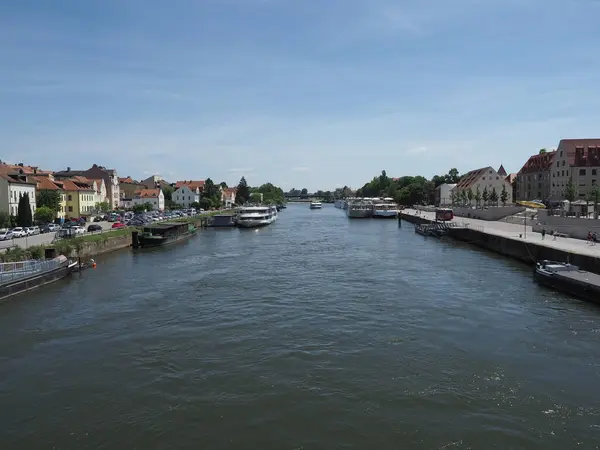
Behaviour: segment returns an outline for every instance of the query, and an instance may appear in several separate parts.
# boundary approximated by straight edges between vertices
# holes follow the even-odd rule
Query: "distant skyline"
[[[600,63],[595,56],[600,40],[595,19],[600,16],[600,2],[589,0],[303,0],[106,0],[102,1],[56,0],[49,2],[25,0],[0,4],[0,147],[0,159],[55,170],[88,168],[94,163],[117,169],[119,175],[142,179],[156,173],[168,180],[210,178],[233,185],[244,175],[252,186],[269,181],[285,189],[331,190],[344,185],[358,188],[385,169],[390,176],[443,174],[455,166],[461,173],[489,165],[515,173],[539,148],[554,148],[562,138],[592,138],[600,136]]]

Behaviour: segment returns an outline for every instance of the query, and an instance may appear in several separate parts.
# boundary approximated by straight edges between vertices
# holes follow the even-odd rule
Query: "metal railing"
[[[0,285],[6,284],[40,274],[61,267],[61,261],[51,260],[27,260],[25,261],[0,263]]]

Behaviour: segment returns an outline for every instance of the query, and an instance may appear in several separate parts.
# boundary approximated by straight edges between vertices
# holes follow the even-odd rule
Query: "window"
[[[560,151],[560,152],[559,156],[562,157],[563,155],[563,151]]]
[[[592,180],[591,182],[592,186],[596,186],[597,184],[597,180],[593,179]]]
[[[562,170],[562,176],[566,175],[563,173],[566,171]]]
[[[496,180],[499,180],[499,176],[496,176]]]
[[[71,206],[69,206],[68,209],[69,212],[73,212],[73,207]]]
[[[72,196],[70,193],[68,196],[68,201],[72,201]],[[70,212],[72,212],[72,208],[70,206]]]
[[[565,164],[565,160],[562,161],[562,166],[566,165]]]
[[[595,176],[597,175],[597,169],[592,169],[592,175]]]
[[[557,161],[556,163],[557,167],[560,167],[560,161]]]
[[[586,174],[586,169],[580,169],[579,171],[579,175],[581,176],[585,176]]]

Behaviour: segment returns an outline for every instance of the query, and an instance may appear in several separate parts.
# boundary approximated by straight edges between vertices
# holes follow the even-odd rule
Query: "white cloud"
[[[310,172],[310,168],[305,166],[296,166],[298,167],[293,167],[291,170],[295,172]]]
[[[420,146],[418,147],[414,147],[407,150],[406,153],[411,154],[419,154],[424,153],[429,151],[428,147],[424,146]]]

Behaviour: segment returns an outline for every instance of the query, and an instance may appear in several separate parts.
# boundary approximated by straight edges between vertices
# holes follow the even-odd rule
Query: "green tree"
[[[242,177],[239,182],[237,186],[236,197],[236,203],[242,205],[248,201],[250,197],[250,191],[247,183],[245,177]]]
[[[96,203],[95,207],[97,211],[106,212],[110,210],[110,205],[109,203],[105,201],[106,202],[100,202]]]
[[[569,214],[571,211],[571,203],[575,200],[577,193],[574,185],[571,178],[570,178],[567,183],[566,187],[565,188],[565,199],[569,201]]]
[[[546,148],[542,148],[539,150],[539,154],[542,155],[542,154],[546,154],[547,152]]]
[[[41,206],[36,209],[35,218],[37,222],[42,223],[48,223],[53,222],[56,217],[56,211],[46,206]]]
[[[479,209],[482,198],[482,196],[479,185],[478,185],[476,189],[475,195],[474,198],[476,202],[476,207]]]
[[[502,189],[500,196],[500,199],[504,207],[506,205],[508,198],[508,192],[505,184],[503,184]]]
[[[11,227],[11,219],[10,215],[6,212],[2,211],[0,211],[0,228],[7,228]]]
[[[258,193],[263,194],[263,202],[266,204],[281,204],[285,203],[285,199],[283,190],[279,187],[275,186],[271,183],[266,183],[254,190]]]
[[[494,186],[490,195],[490,201],[497,206],[498,199],[498,195]]]
[[[461,201],[462,205],[466,205],[468,198],[467,191],[463,189],[460,194]]]
[[[227,189],[228,187],[227,183],[223,181],[220,183],[220,187],[223,189]]]
[[[166,202],[172,201],[172,197],[174,190],[175,189],[171,186],[165,186],[161,188],[164,196],[165,202],[166,205],[168,203]]]
[[[209,210],[213,205],[212,201],[210,199],[203,197],[199,199],[199,207],[204,210]]]
[[[146,212],[148,211],[152,211],[153,209],[153,204],[149,202],[146,202],[142,204],[137,204],[132,207],[133,212],[138,213]]]
[[[23,227],[28,227],[32,226],[33,222],[33,217],[30,204],[29,195],[30,194],[26,193],[22,195],[21,194],[18,205],[17,220],[18,226]]]
[[[455,168],[451,168],[453,169],[450,169],[446,177],[446,182],[450,184],[456,184],[460,180],[459,171]]]
[[[301,191],[301,196],[307,196],[308,194],[308,190],[305,188],[304,187]]]
[[[487,206],[488,201],[490,197],[488,192],[487,187],[484,187],[484,188],[483,192],[482,197],[484,204],[484,206]]]
[[[60,210],[60,192],[55,190],[37,190],[36,205],[38,207],[47,207],[57,212]]]
[[[467,198],[469,203],[469,207],[473,206],[472,205],[472,203],[474,196],[474,195],[473,191],[471,187],[470,186],[467,192]]]
[[[600,201],[600,188],[597,186],[593,186],[591,190],[588,193],[586,199],[594,203],[594,218],[597,219],[598,217],[598,204]]]

